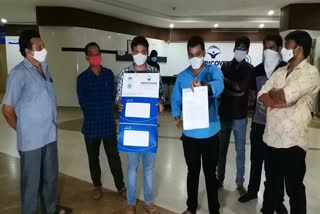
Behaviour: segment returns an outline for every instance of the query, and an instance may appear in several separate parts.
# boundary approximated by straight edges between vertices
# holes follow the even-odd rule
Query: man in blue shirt
[[[20,155],[21,173],[21,200],[22,204],[21,211],[22,214],[33,214],[38,213],[37,209],[38,205],[38,196],[40,195],[42,213],[47,214],[59,214],[68,213],[72,211],[57,206],[58,180],[58,165],[57,142],[57,120],[56,99],[52,79],[45,62],[47,53],[43,43],[38,32],[30,30],[26,30],[20,35],[19,42],[20,51],[24,58],[11,72],[8,78],[5,96],[3,102],[3,113],[8,123],[17,133],[17,147]]]
[[[187,44],[188,54],[191,66],[187,68],[178,75],[172,94],[171,100],[172,114],[175,119],[179,129],[183,129],[181,116],[182,94],[183,89],[187,88],[191,88],[208,85],[209,101],[209,128],[189,130],[183,130],[181,139],[183,142],[183,146],[186,163],[188,167],[187,184],[188,199],[187,200],[187,209],[183,214],[195,214],[198,206],[198,196],[199,176],[201,168],[201,161],[202,159],[203,169],[205,177],[208,201],[209,211],[210,214],[219,214],[218,188],[218,184],[216,176],[216,167],[218,162],[219,152],[219,142],[218,133],[220,130],[220,123],[218,115],[218,98],[224,89],[223,76],[221,70],[217,67],[205,63],[204,58],[206,54],[204,41],[200,36],[195,36],[190,39]]]
[[[120,194],[125,197],[126,189],[123,180],[123,174],[121,164],[121,160],[117,148],[116,125],[114,117],[113,100],[114,102],[114,75],[112,71],[102,66],[101,65],[102,58],[101,56],[100,47],[95,43],[93,42],[86,45],[85,50],[86,58],[90,65],[91,66],[77,77],[77,90],[79,102],[84,115],[84,121],[82,131],[84,135],[89,162],[89,167],[94,187],[93,198],[98,201],[102,196],[101,169],[100,167],[99,156],[101,141],[103,141],[104,148],[107,156],[112,175],[117,189]]]

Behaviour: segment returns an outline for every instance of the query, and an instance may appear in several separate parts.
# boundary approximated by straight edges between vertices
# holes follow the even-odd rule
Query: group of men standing
[[[199,177],[202,163],[206,185],[209,214],[219,214],[220,206],[218,196],[218,189],[223,187],[228,149],[232,130],[235,138],[236,158],[236,177],[235,182],[240,196],[239,201],[243,203],[256,198],[260,188],[262,166],[264,161],[266,177],[263,206],[261,211],[265,214],[288,213],[283,203],[284,186],[289,197],[291,214],[306,214],[306,196],[303,181],[306,169],[305,162],[307,143],[305,136],[307,125],[311,121],[310,107],[316,94],[319,90],[320,78],[318,70],[307,61],[312,45],[312,40],[309,34],[303,31],[294,31],[285,36],[285,48],[282,39],[279,35],[268,35],[264,40],[263,62],[255,68],[245,60],[249,51],[250,41],[247,37],[239,37],[235,43],[233,60],[222,65],[221,69],[204,61],[206,53],[204,40],[198,36],[192,37],[187,44],[187,49],[190,65],[178,75],[172,94],[171,101],[172,114],[175,119],[177,127],[182,131],[181,139],[186,163],[188,168],[187,181],[187,208],[184,214],[196,214],[198,206],[198,197]],[[56,103],[53,82],[45,62],[47,52],[38,32],[32,31],[25,31],[21,34],[19,42],[21,54],[25,57],[24,61],[15,67],[8,77],[7,88],[4,100],[3,113],[9,125],[17,131],[18,147],[21,159],[21,193],[23,214],[33,214],[37,212],[38,193],[40,196],[42,213],[51,214],[71,213],[70,209],[57,205],[58,156],[57,151],[57,119]],[[116,126],[113,109],[115,100],[119,111],[123,110],[121,99],[124,73],[160,73],[156,60],[157,55],[154,51],[148,61],[149,45],[145,37],[139,36],[134,38],[131,44],[133,63],[120,73],[116,92],[114,86],[114,75],[112,71],[102,66],[102,59],[99,45],[93,42],[86,45],[85,50],[86,58],[90,66],[77,77],[77,92],[84,119],[82,131],[87,151],[91,176],[93,184],[93,198],[98,201],[102,196],[101,169],[99,159],[100,146],[102,141],[106,153],[115,185],[120,195],[127,199],[126,214],[136,214],[136,195],[138,172],[141,158],[143,167],[144,211],[148,214],[158,214],[159,210],[153,203],[153,173],[156,153],[127,152],[128,165],[125,185],[120,156],[117,149]],[[183,130],[183,116],[181,110],[184,89],[207,86],[209,101],[209,128],[187,130]],[[244,186],[246,132],[248,120],[248,102],[250,97],[255,99],[256,103],[251,126],[250,140],[251,144],[251,166],[248,192]],[[160,113],[164,110],[164,96],[160,79],[159,100],[157,104]]]

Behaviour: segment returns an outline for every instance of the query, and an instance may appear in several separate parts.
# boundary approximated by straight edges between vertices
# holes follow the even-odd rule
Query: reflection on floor
[[[87,156],[85,148],[83,136],[80,131],[81,130],[82,116],[80,109],[74,108],[60,108],[58,122],[59,126],[58,135],[59,157],[60,173],[64,173],[60,185],[62,189],[61,195],[62,203],[81,210],[77,213],[97,214],[106,213],[107,206],[108,201],[114,201],[118,196],[111,192],[107,194],[101,202],[91,201],[90,196],[91,184]],[[155,203],[159,206],[175,212],[180,213],[186,209],[186,178],[187,170],[183,154],[181,143],[179,139],[181,132],[176,129],[174,121],[168,111],[159,116],[159,144],[155,166],[154,177],[154,189]],[[245,204],[241,204],[236,200],[239,196],[236,190],[235,179],[236,170],[235,163],[236,156],[233,143],[229,149],[227,162],[226,177],[224,187],[219,193],[219,198],[221,205],[221,214],[258,214],[261,206],[264,187],[262,184],[258,195],[258,199]],[[320,131],[316,128],[310,128],[307,136],[312,149],[308,151],[306,162],[307,162],[307,173],[305,179],[308,203],[308,214],[319,214],[320,188],[319,182],[320,176],[320,150],[320,146],[319,142],[320,136]],[[13,214],[18,213],[19,200],[17,195],[19,191],[17,183],[18,171],[19,166],[13,161],[4,161],[0,158],[0,173],[5,173],[0,175],[0,192],[6,192],[10,190],[5,198],[5,202],[0,198],[0,207],[9,206],[14,210]],[[16,135],[14,131],[9,128],[0,113],[0,134],[1,138],[0,147],[0,152],[4,153],[11,156],[19,157],[16,148]],[[102,179],[104,187],[114,191],[115,189],[105,153],[101,146],[100,158],[102,169]],[[199,209],[198,214],[208,214],[208,210],[203,172],[201,173],[199,189]],[[247,132],[245,185],[247,185],[249,175],[250,161],[250,146],[249,135],[251,122],[249,122]],[[141,166],[140,169],[137,193],[139,198],[143,200],[142,175]],[[125,154],[121,154],[122,166],[126,175],[127,160]],[[120,201],[117,206],[110,206],[116,208],[114,211],[122,211],[124,201]],[[73,189],[73,183],[80,185]],[[285,203],[289,208],[287,196]],[[0,213],[12,213],[10,212],[3,212],[0,209]],[[1,178],[5,178],[7,180],[2,182]],[[9,178],[10,174],[14,175]],[[6,201],[10,199],[10,203]]]
[[[60,204],[73,208],[73,213],[78,214],[87,214],[91,213],[102,214],[123,214],[127,202],[121,198],[118,193],[110,190],[104,189],[103,198],[98,201],[93,200],[91,196],[92,194],[91,189],[92,185],[86,182],[76,178],[62,174],[59,175],[59,198]],[[19,175],[19,159],[2,153],[0,153],[0,192],[9,194],[2,194],[0,205],[0,213],[12,214],[16,214],[20,213],[20,208]],[[143,213],[143,204],[140,200],[137,205],[137,213]],[[173,212],[160,208],[161,214],[174,214]]]

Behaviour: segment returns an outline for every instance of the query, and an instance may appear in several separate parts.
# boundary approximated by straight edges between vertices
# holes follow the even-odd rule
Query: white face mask
[[[285,48],[282,48],[281,53],[281,54],[283,61],[288,62],[294,57],[294,53],[292,49],[289,50]]]
[[[244,60],[247,54],[247,51],[235,50],[234,55],[234,56],[236,60],[236,61],[240,62]]]
[[[44,47],[41,51],[34,51],[33,54],[34,52],[33,58],[37,60],[39,62],[45,62],[48,52],[47,51]]]
[[[202,66],[204,61],[204,57],[199,57],[201,58],[197,57],[192,57],[194,58],[189,59],[191,65],[193,69],[198,69]]]
[[[275,69],[278,65],[279,64],[281,59],[280,54],[276,51],[270,49],[266,49],[263,53],[264,63],[264,67],[266,74],[269,80],[271,76]]]
[[[145,55],[141,53],[134,55],[133,56],[133,60],[135,64],[139,66],[145,64],[147,59],[147,55]]]

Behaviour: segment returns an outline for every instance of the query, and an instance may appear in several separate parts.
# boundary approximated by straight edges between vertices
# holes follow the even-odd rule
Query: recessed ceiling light
[[[174,28],[174,24],[170,24],[169,26],[170,28]]]
[[[7,23],[7,20],[3,18],[1,20],[2,23]]]
[[[269,17],[270,16],[274,15],[274,10],[270,10],[268,13]]]
[[[265,24],[264,25],[263,23],[259,25],[259,28],[264,28]]]
[[[219,26],[219,24],[214,24],[214,28],[218,28]]]

